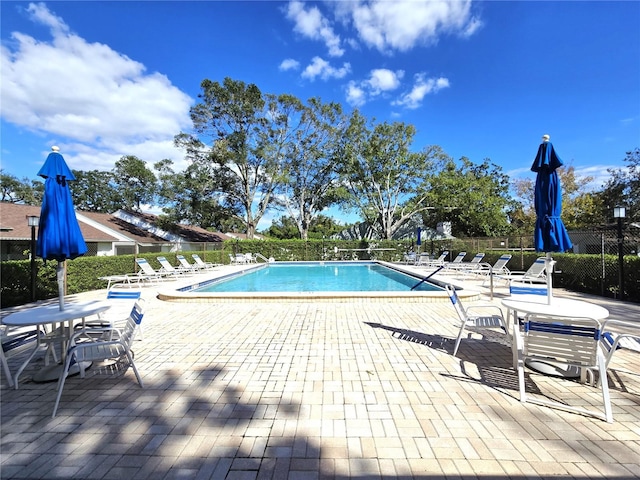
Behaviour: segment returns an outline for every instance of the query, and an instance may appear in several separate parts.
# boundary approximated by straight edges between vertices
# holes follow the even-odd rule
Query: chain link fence
[[[630,257],[640,257],[640,229],[634,228],[622,229],[620,237],[617,226],[606,229],[574,231],[568,232],[573,244],[573,253],[593,256],[589,261],[572,262],[564,259],[562,255],[554,255],[554,259],[558,260],[556,267],[556,276],[559,281],[553,284],[580,291],[584,291],[608,297],[620,298],[620,286],[622,282],[627,299],[637,298],[639,288],[636,272],[626,270],[636,268],[637,263],[633,263],[625,269],[624,265],[629,264]],[[508,267],[513,270],[525,270],[531,264],[531,253],[536,252],[533,243],[533,235],[522,236],[460,239],[459,244],[455,244],[454,248],[471,252],[508,251],[514,255]],[[622,259],[618,253],[622,251]]]

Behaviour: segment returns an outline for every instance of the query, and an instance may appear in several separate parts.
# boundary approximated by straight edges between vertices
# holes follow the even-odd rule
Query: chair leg
[[[608,381],[606,369],[606,362],[602,354],[598,354],[598,367],[601,386],[603,400],[604,406],[604,414],[606,422],[613,423],[613,417],[611,405],[608,385]]]
[[[55,418],[61,397],[64,386],[65,381],[68,373],[71,361],[74,354],[70,354],[67,358],[65,362],[63,371],[62,372],[58,383],[57,394],[51,418]]]
[[[462,336],[464,332],[465,327],[465,323],[463,322],[456,340],[455,346],[454,347],[453,356],[456,356],[459,346],[460,345]]]
[[[133,356],[129,350],[127,350],[127,356],[129,363],[131,366],[135,374],[139,384],[144,389],[144,385],[141,377],[135,364],[133,360]]]
[[[0,350],[0,360],[10,388],[13,388],[14,385],[13,380],[6,358],[4,354],[4,351]]]

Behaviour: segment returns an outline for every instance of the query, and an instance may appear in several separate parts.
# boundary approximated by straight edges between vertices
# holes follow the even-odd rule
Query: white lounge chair
[[[529,402],[553,407],[572,412],[592,415],[609,422],[614,421],[610,401],[606,368],[606,361],[600,345],[601,325],[597,320],[589,318],[575,318],[529,315],[525,319],[522,331],[517,323],[513,325],[513,335],[516,347],[518,380],[521,402]],[[598,370],[604,407],[604,412],[569,405],[565,400],[559,401],[551,400],[547,397],[529,395],[526,391],[524,371],[525,362],[534,360],[581,369],[581,381],[586,379],[587,371]],[[594,387],[585,385],[585,389]]]
[[[445,268],[456,271],[465,271],[465,272],[477,269],[485,255],[484,253],[477,253],[472,259],[472,260],[468,262],[464,262],[460,261],[458,262],[452,262],[448,264],[445,264]]]
[[[506,266],[512,257],[512,254],[505,254],[500,256],[498,260],[492,265],[485,263],[481,263],[475,268],[468,272],[472,274],[486,277],[485,282],[489,279],[489,275],[508,275],[510,272]]]
[[[193,272],[191,273],[196,273],[204,268],[200,266],[197,263],[193,264],[189,263],[188,260],[182,255],[178,254],[177,253],[176,258],[180,264],[180,265],[185,271],[187,270]]]
[[[93,337],[87,337],[84,330],[76,333],[71,337],[70,344],[63,370],[58,383],[58,390],[51,418],[55,418],[67,375],[72,364],[78,364],[81,378],[85,377],[84,363],[109,360],[123,361],[126,357],[128,364],[132,368],[141,387],[144,387],[142,380],[134,362],[131,350],[131,344],[144,315],[144,305],[140,299],[135,305],[123,329],[119,330],[111,327],[103,329],[95,329],[90,331],[91,334],[104,334],[103,339],[94,340]]]
[[[424,254],[420,255],[416,264],[417,266],[436,267],[444,266],[447,257],[449,253],[448,251],[443,251],[439,257],[435,259],[430,259],[428,254]]]
[[[529,282],[546,283],[545,271],[546,261],[544,257],[539,257],[525,272],[511,271],[507,274],[496,275],[495,277],[506,281]]]
[[[165,272],[171,275],[176,276],[193,273],[192,268],[185,268],[180,266],[176,267],[172,266],[167,259],[163,256],[158,256],[157,259],[161,265],[162,269],[161,271]]]
[[[145,258],[136,258],[135,260],[138,265],[141,269],[142,273],[149,281],[159,281],[165,279],[172,274],[169,272],[154,269]]]
[[[506,322],[501,308],[492,304],[475,305],[465,308],[459,298],[453,285],[447,284],[445,288],[449,296],[455,310],[461,322],[460,330],[458,334],[453,352],[454,357],[456,355],[461,341],[464,330],[498,329],[507,336],[508,334]]]
[[[220,264],[213,263],[209,262],[204,262],[198,254],[192,254],[192,258],[193,258],[195,262],[200,268],[209,270],[214,269],[220,266]]]

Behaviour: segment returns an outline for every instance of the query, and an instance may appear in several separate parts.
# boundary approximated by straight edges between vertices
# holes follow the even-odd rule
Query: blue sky
[[[401,121],[416,125],[415,150],[437,143],[455,159],[465,156],[478,163],[487,157],[513,178],[527,176],[542,135],[549,134],[559,156],[581,175],[594,175],[596,188],[606,179],[606,168],[622,167],[625,152],[640,146],[640,1],[589,2],[355,1],[338,2],[96,1],[43,2],[1,1],[1,159],[3,172],[33,179],[53,144],[58,145],[71,168],[109,170],[122,155],[136,155],[150,164],[169,157],[182,169],[183,155],[172,146],[174,134],[190,129],[189,108],[196,102],[203,78],[221,82],[225,77],[256,84],[264,93],[290,93],[304,100],[313,97],[340,102],[348,112],[353,108],[378,121]]]

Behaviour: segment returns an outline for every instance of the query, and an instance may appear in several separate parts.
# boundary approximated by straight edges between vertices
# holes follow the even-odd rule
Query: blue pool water
[[[418,283],[420,279],[375,263],[351,263],[339,262],[297,263],[277,263],[245,273],[229,277],[192,290],[196,292],[316,292],[375,291],[409,291]],[[414,291],[438,291],[442,288],[424,281]]]

